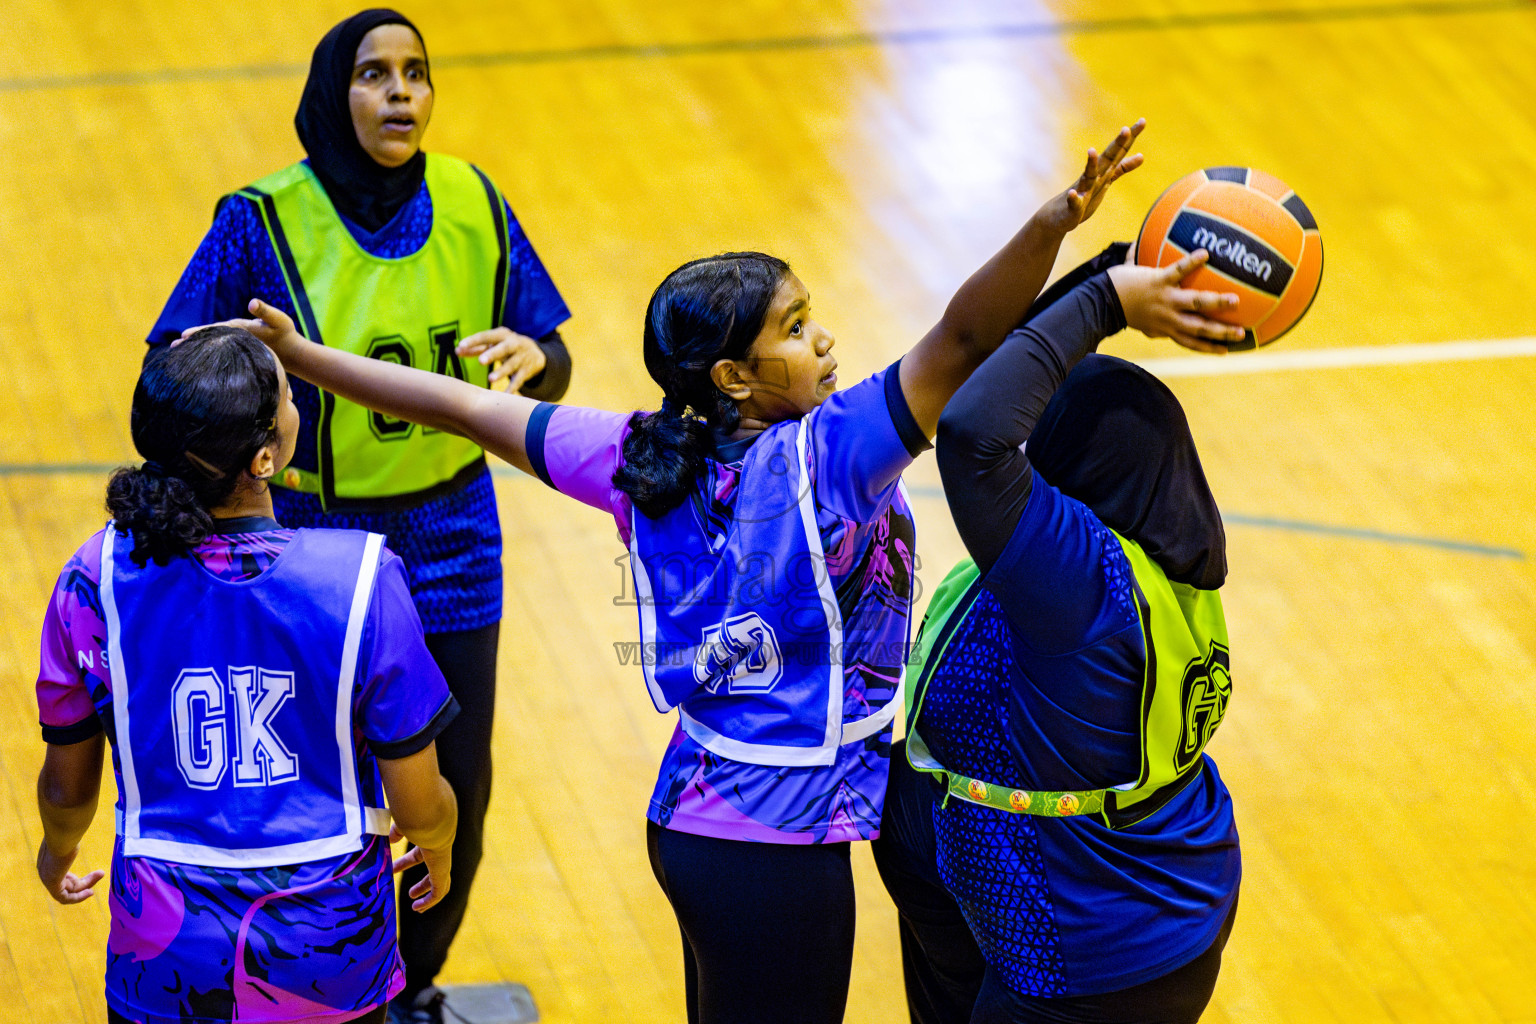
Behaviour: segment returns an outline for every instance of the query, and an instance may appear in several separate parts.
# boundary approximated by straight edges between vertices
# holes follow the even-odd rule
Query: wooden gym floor
[[[645,299],[667,269],[692,256],[751,246],[786,256],[807,283],[851,381],[892,361],[935,319],[953,288],[1120,123],[1146,115],[1146,162],[1070,242],[1061,266],[1135,230],[1149,202],[1174,178],[1200,166],[1249,163],[1280,175],[1302,193],[1323,228],[1328,269],[1310,317],[1273,350],[1281,365],[1200,359],[1139,337],[1114,339],[1105,350],[1159,362],[1186,406],[1229,526],[1236,701],[1212,749],[1235,796],[1246,862],[1242,906],[1208,1022],[1536,1022],[1536,444],[1536,362],[1517,340],[1535,334],[1536,5],[1520,0],[751,0],[549,0],[504,6],[445,0],[411,6],[432,52],[439,97],[427,147],[472,159],[502,185],[575,313],[565,332],[577,361],[569,401],[612,408],[655,406],[637,340]],[[313,43],[354,6],[337,2],[0,0],[8,45],[0,80],[0,365],[8,393],[0,412],[0,856],[0,989],[12,1016],[42,1024],[102,1021],[106,898],[73,909],[52,905],[35,881],[34,779],[42,756],[32,692],[42,606],[63,559],[101,523],[106,468],[133,458],[126,417],[144,335],[207,225],[216,197],[300,156],[290,121]],[[643,811],[669,726],[613,647],[635,634],[611,523],[506,470],[499,483],[508,573],[488,859],[444,980],[527,982],[549,1022],[681,1020],[680,939],[643,854]],[[893,915],[863,847],[855,851],[861,917],[848,1020],[904,1020]],[[959,552],[929,457],[909,473],[922,521],[922,581],[931,588]],[[112,839],[105,802],[80,863],[104,866]],[[1341,366],[1306,368],[1302,356],[1339,350]],[[1481,348],[1414,348],[1458,340],[1502,342]]]

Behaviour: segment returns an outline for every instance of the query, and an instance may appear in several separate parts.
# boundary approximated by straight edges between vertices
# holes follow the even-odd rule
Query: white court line
[[[1331,369],[1536,356],[1536,337],[1515,338],[1275,352],[1237,352],[1221,357],[1192,356],[1143,360],[1138,364],[1161,378],[1246,374],[1298,370]]]

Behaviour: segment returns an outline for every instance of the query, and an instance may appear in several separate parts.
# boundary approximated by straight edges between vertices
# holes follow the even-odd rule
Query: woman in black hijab
[[[571,364],[557,329],[570,313],[503,196],[481,170],[464,161],[420,148],[436,97],[426,47],[414,25],[397,11],[370,8],[334,26],[315,49],[294,125],[308,157],[224,198],[206,235],[147,340],[153,347],[175,340],[188,327],[245,317],[253,296],[282,309],[304,325],[306,336],[328,346],[448,374],[485,386],[503,380],[529,397],[556,401],[566,390]],[[502,594],[501,536],[492,481],[481,449],[466,440],[377,415],[296,380],[292,388],[302,419],[295,458],[272,487],[277,519],[286,527],[350,527],[380,533],[405,562],[428,644],[463,712],[437,739],[441,770],[457,794],[460,811],[450,896],[423,915],[402,906],[400,937],[407,987],[391,1008],[397,1018],[431,1020],[441,1017],[440,994],[432,985],[462,920],[478,863],[491,779],[490,744]]]
[[[934,594],[919,642],[921,666],[911,683],[905,756],[896,755],[875,859],[898,910],[910,1014],[920,1024],[1197,1021],[1211,995],[1236,908],[1240,861],[1230,797],[1204,747],[1222,718],[1231,686],[1226,634],[1218,590],[1226,576],[1225,534],[1184,414],[1172,392],[1144,369],[1092,350],[1128,324],[1197,350],[1221,350],[1159,304],[1204,257],[1198,253],[1161,272],[1126,265],[1121,244],[1076,270],[1043,295],[1027,319],[955,395],[941,419],[936,452],[950,508],[969,555]],[[1236,303],[1236,296],[1199,293],[1191,309],[1210,311]]]
[[[414,26],[399,13],[386,9],[368,9],[334,26],[317,45],[295,120],[298,137],[309,158],[308,162],[338,213],[370,232],[377,232],[420,188],[424,180],[426,157],[419,147],[420,132],[426,128],[434,92],[424,44]],[[393,152],[387,150],[373,125],[354,118],[351,88],[360,45],[376,27],[399,24],[414,35],[424,58],[414,77],[420,82],[424,112],[414,138],[401,139]],[[358,136],[366,134],[372,146],[366,149]],[[359,97],[359,105],[367,102],[365,95]]]

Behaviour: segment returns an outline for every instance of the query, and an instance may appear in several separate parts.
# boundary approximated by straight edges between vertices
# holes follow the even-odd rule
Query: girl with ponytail
[[[731,253],[687,263],[667,276],[651,298],[644,326],[644,364],[664,394],[660,411],[630,415],[534,402],[304,342],[282,312],[253,301],[254,320],[236,321],[270,344],[292,373],[379,412],[469,437],[559,491],[613,515],[632,559],[647,688],[658,710],[679,714],[647,815],[651,865],[682,927],[690,1022],[836,1022],[843,1016],[853,947],[854,895],[848,844],[876,834],[888,776],[891,730],[906,664],[915,531],[899,475],[928,445],[948,398],[1023,318],[1048,276],[1063,236],[1095,211],[1107,186],[1142,161],[1128,150],[1143,124],[1121,131],[1102,156],[1091,150],[1075,185],[1049,200],[1002,250],[962,286],[935,327],[895,365],[839,392],[833,336],[812,318],[809,292],[783,261],[758,253]],[[1227,338],[1231,329],[1193,314],[1198,295],[1165,287],[1130,267],[1138,294],[1197,336]]]
[[[663,388],[663,400],[657,414],[633,413],[623,447],[623,460],[613,475],[613,482],[643,514],[655,519],[683,502],[716,449],[715,436],[736,433],[742,416],[735,400],[715,384],[710,371],[719,360],[743,361],[751,349],[777,291],[791,272],[787,263],[770,255],[738,252],[689,262],[670,274],[650,299],[644,330],[644,359],[649,374]]]
[[[311,1022],[383,1021],[386,1001],[406,984],[396,942],[392,871],[423,863],[428,877],[411,890],[418,911],[436,904],[449,889],[457,803],[437,768],[435,738],[459,710],[426,646],[401,562],[375,534],[346,530],[286,530],[275,523],[269,482],[292,457],[299,421],[285,372],[261,342],[242,329],[215,325],[147,358],[133,397],[130,433],[145,463],[113,473],[106,494],[112,521],[78,550],[61,574],[45,616],[37,694],[47,752],[37,792],[45,836],[37,857],[38,878],[59,903],[90,899],[105,872],[70,872],[96,808],[106,738],[112,741],[118,785],[106,981],[109,1020]],[[394,838],[407,837],[417,846],[391,865],[391,811]]]
[[[244,492],[234,503],[241,507],[266,489],[267,482],[292,451],[297,422],[287,424],[285,445],[278,441],[279,416],[297,412],[279,386],[286,383],[281,370],[260,348],[252,348],[248,333],[231,327],[208,327],[173,349],[152,350],[136,386],[130,420],[131,439],[146,461],[138,468],[123,467],[112,474],[107,489],[107,509],[120,530],[133,536],[132,559],[142,567],[149,558],[161,566],[198,545],[214,531],[213,510],[225,507],[243,485]]]

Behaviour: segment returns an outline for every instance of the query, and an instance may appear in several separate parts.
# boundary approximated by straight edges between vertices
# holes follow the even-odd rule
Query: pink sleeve
[[[96,534],[82,546],[61,571],[45,613],[40,648],[40,666],[36,685],[39,719],[47,740],[53,730],[70,729],[95,717],[92,688],[110,691],[111,683],[105,648],[106,632],[102,616],[99,592],[101,533]]]
[[[631,415],[581,407],[548,405],[544,407],[550,411],[530,422],[530,460],[541,478],[558,491],[614,516],[622,530],[627,531],[630,505],[628,497],[613,486],[612,477],[623,461],[622,448]]]

